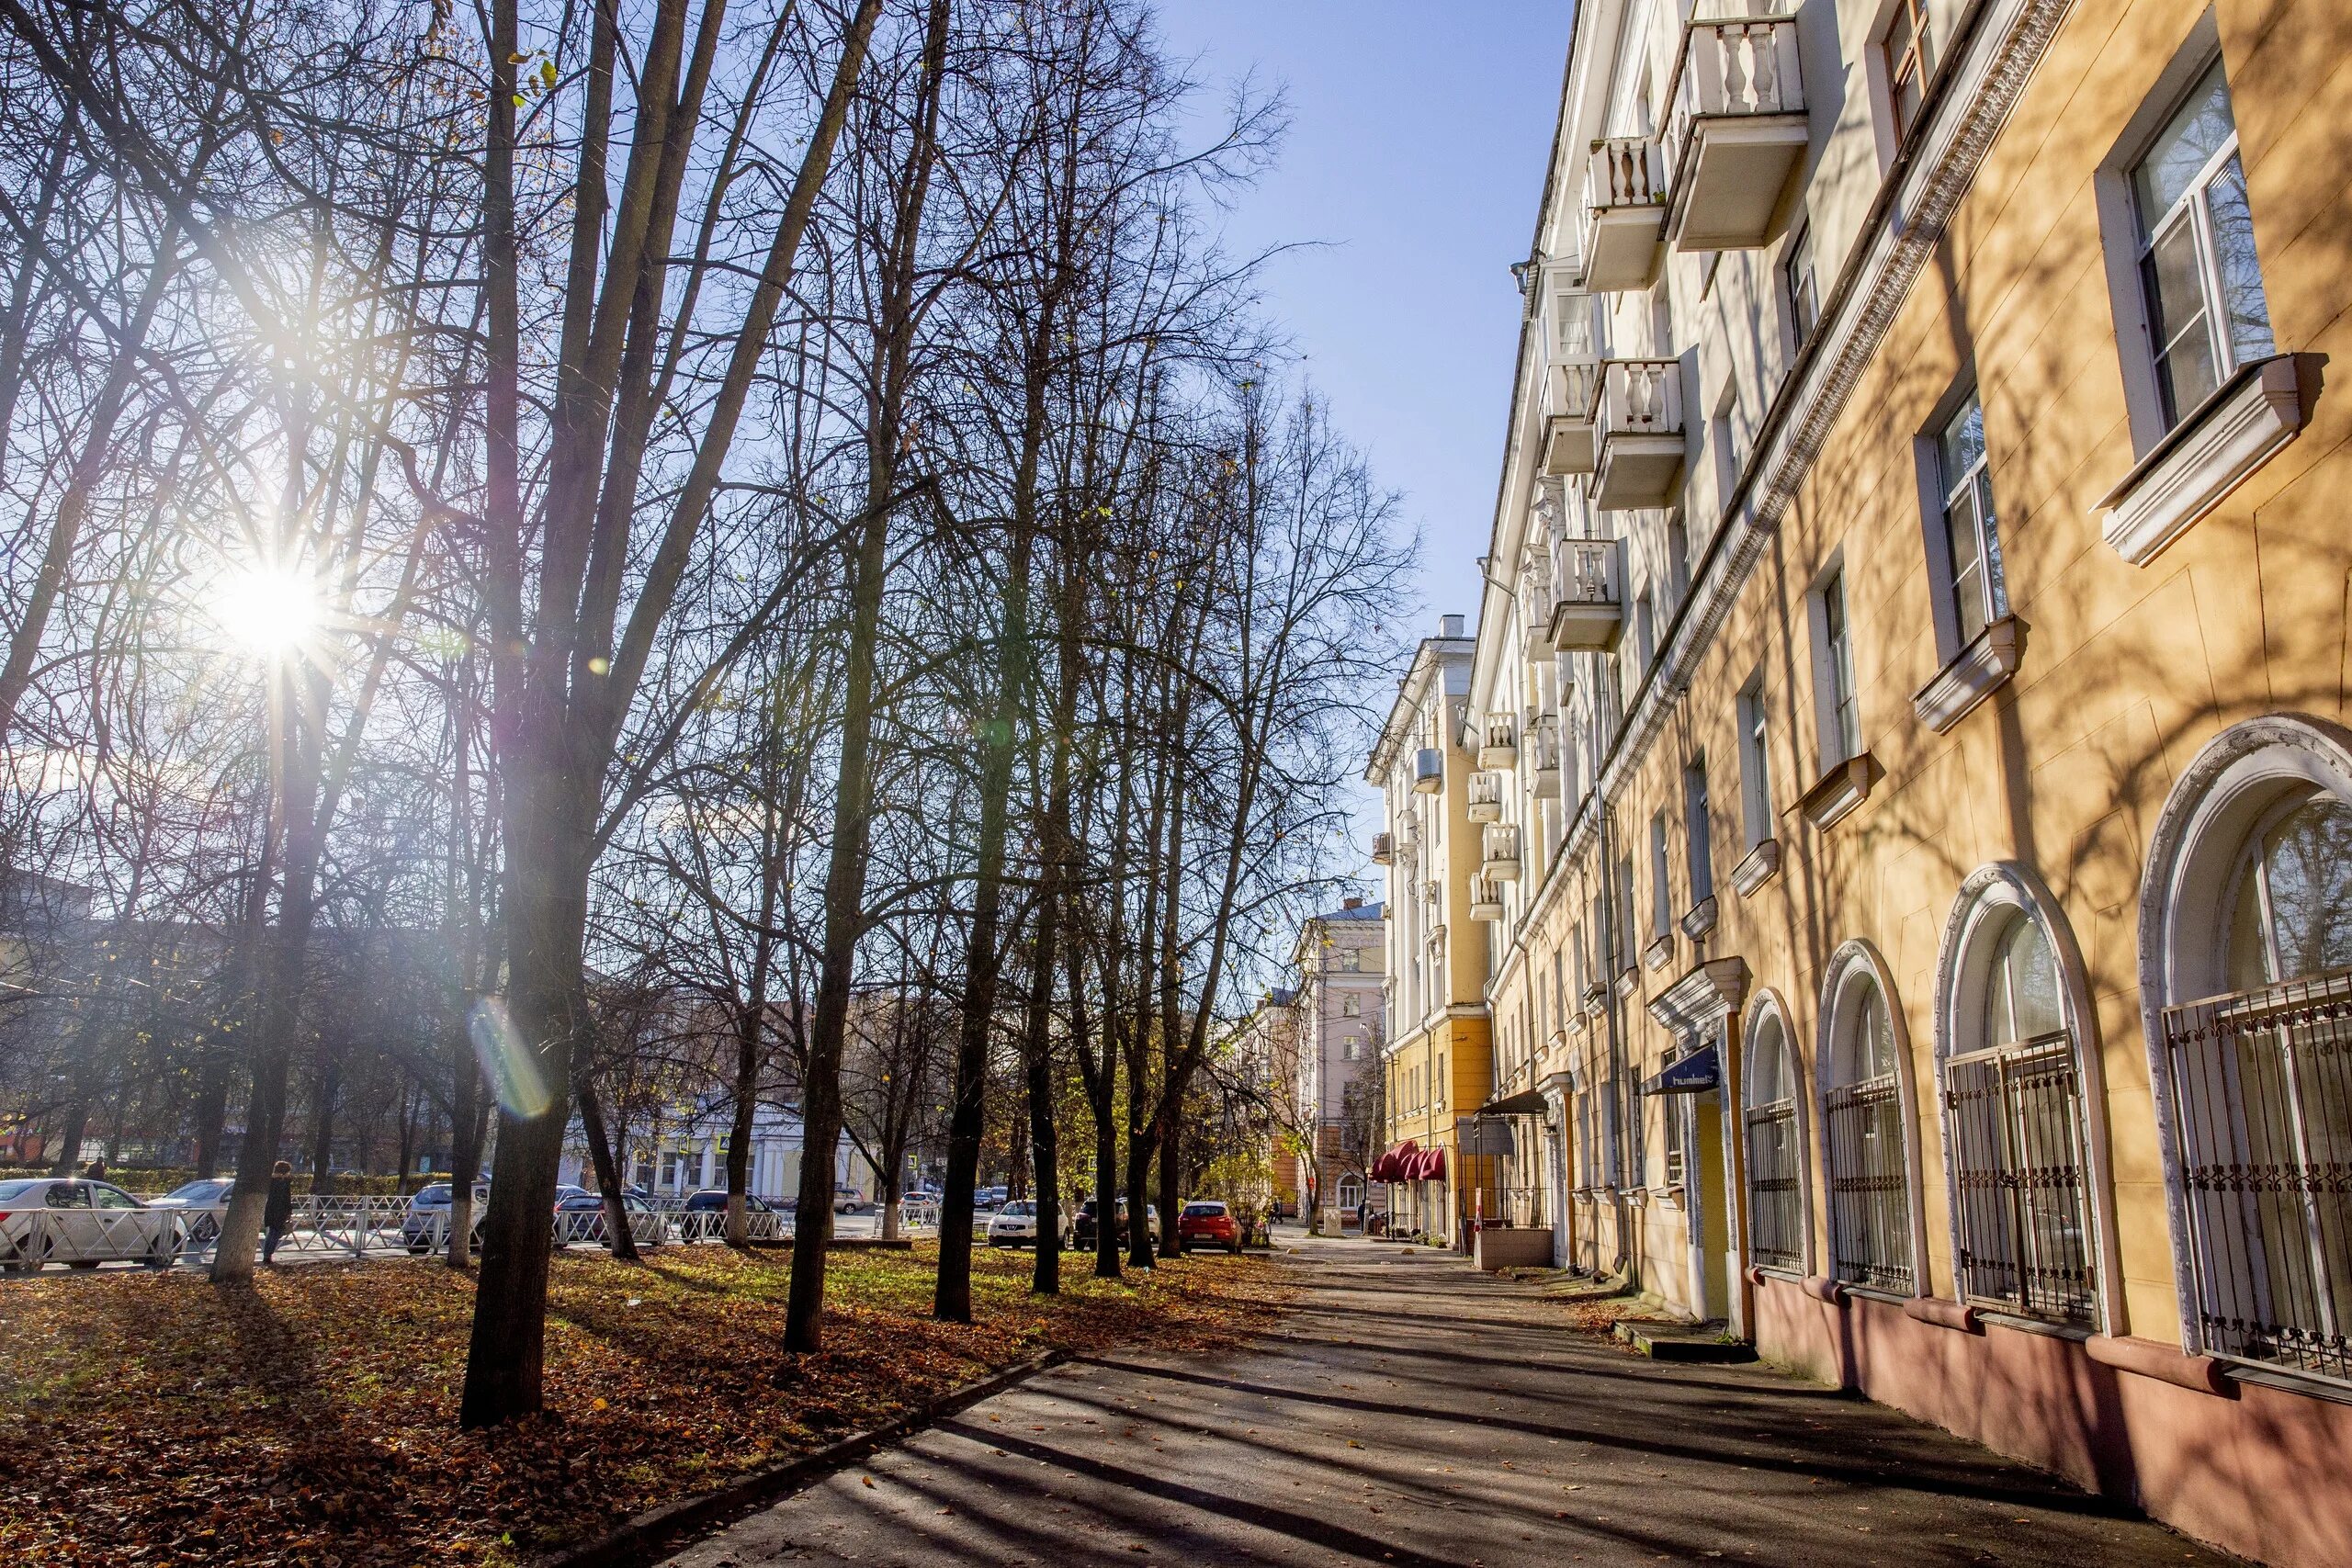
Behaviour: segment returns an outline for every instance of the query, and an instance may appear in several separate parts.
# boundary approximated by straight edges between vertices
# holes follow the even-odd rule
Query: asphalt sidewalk
[[[747,1568],[752,1564],[1374,1563],[1410,1568],[1567,1562],[2107,1565],[2236,1562],[1963,1440],[1861,1402],[1762,1369],[1655,1365],[1570,1327],[1563,1308],[1529,1287],[1482,1276],[1451,1256],[1385,1243],[1281,1235],[1277,1257],[1306,1289],[1279,1330],[1216,1360],[1133,1352],[1067,1364],[987,1401],[672,1558],[674,1568]]]

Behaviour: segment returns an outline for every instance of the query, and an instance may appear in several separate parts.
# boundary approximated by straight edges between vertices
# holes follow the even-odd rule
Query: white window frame
[[[1858,682],[1853,645],[1852,604],[1842,556],[1823,570],[1808,596],[1813,640],[1818,774],[1822,775],[1866,750],[1862,740]]]
[[[1749,679],[1737,694],[1736,711],[1739,728],[1738,746],[1744,831],[1749,851],[1775,837],[1770,782],[1769,709],[1766,704],[1761,672]]]
[[[1829,1214],[1829,1272],[1841,1279],[1838,1239],[1839,1205],[1835,1185],[1840,1177],[1843,1154],[1838,1134],[1836,1097],[1842,1089],[1893,1090],[1897,1114],[1911,1295],[1926,1293],[1928,1275],[1916,1089],[1905,1016],[1896,1002],[1892,976],[1883,957],[1871,943],[1857,938],[1841,945],[1831,956],[1822,994],[1822,1037],[1815,1054],[1819,1103],[1823,1106],[1825,1169],[1823,1194]],[[1865,987],[1874,990],[1888,1020],[1893,1059],[1888,1073],[1867,1076],[1853,1068],[1855,1038]],[[1864,1290],[1894,1288],[1849,1279],[1848,1282]]]

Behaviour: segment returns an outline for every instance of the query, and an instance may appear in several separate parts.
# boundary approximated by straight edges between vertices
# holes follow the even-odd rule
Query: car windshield
[[[198,1202],[210,1200],[226,1191],[229,1182],[208,1179],[187,1183],[166,1194],[166,1198],[190,1202]]]
[[[432,1206],[446,1205],[451,1201],[451,1189],[447,1183],[433,1183],[420,1190],[411,1201],[419,1206]]]
[[[1008,1216],[1026,1216],[1034,1214],[1035,1207],[1032,1202],[1025,1201],[1008,1203],[1001,1212]]]
[[[1226,1206],[1221,1202],[1198,1202],[1186,1205],[1182,1212],[1183,1217],[1193,1218],[1222,1217],[1227,1213]]]
[[[39,1181],[28,1179],[0,1183],[0,1202],[14,1201],[34,1190]]]

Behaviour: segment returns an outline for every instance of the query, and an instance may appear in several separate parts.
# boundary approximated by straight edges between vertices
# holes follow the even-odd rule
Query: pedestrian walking
[[[90,1161],[85,1169],[84,1176],[86,1179],[96,1180],[106,1180],[107,1176],[107,1168],[103,1155]]]
[[[275,1252],[284,1233],[290,1224],[292,1205],[290,1162],[279,1160],[273,1166],[264,1215],[263,1263],[267,1266],[273,1263]]]

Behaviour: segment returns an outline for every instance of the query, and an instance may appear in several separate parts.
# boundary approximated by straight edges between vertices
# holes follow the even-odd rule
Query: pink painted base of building
[[[2152,1341],[2039,1332],[1984,1318],[1962,1327],[1962,1310],[1951,1303],[1903,1303],[1846,1293],[1821,1281],[1763,1275],[1755,1287],[1755,1343],[1765,1359],[1882,1402],[2060,1475],[2094,1493],[2128,1501],[2184,1533],[2281,1568],[2339,1568],[2352,1562],[2352,1488],[2312,1482],[2340,1474],[2352,1448],[2352,1405],[2222,1376],[2214,1362]]]

